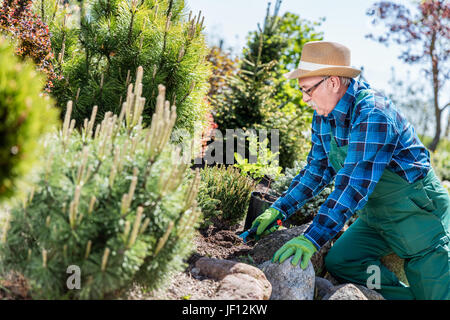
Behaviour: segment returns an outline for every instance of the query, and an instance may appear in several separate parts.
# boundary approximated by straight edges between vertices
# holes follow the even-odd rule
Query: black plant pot
[[[246,218],[244,226],[244,230],[248,230],[251,226],[253,221],[257,217],[272,205],[277,198],[268,194],[258,192],[254,191],[256,192],[252,192],[250,201]],[[262,197],[264,194],[264,200]]]

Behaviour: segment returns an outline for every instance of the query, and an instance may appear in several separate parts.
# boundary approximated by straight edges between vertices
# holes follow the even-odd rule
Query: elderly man
[[[282,262],[293,255],[291,263],[295,265],[301,260],[301,267],[305,269],[311,256],[340,231],[348,219],[356,213],[358,217],[334,244],[325,259],[326,269],[339,281],[366,285],[374,270],[379,270],[378,291],[387,299],[450,299],[450,252],[449,248],[450,232],[450,199],[430,165],[430,154],[419,139],[414,129],[398,111],[390,100],[371,88],[367,83],[353,80],[361,71],[350,67],[350,51],[345,46],[331,42],[318,41],[305,44],[298,69],[284,75],[291,80],[297,78],[304,101],[314,109],[312,124],[312,147],[307,159],[307,164],[293,180],[288,190],[267,210],[255,219],[252,226],[258,226],[257,236],[274,232],[278,226],[265,230],[276,219],[286,219],[335,179],[335,189],[320,208],[311,225],[303,234],[287,242],[275,254],[272,260]],[[410,287],[404,284],[380,262],[380,258],[393,252],[405,260],[404,268]]]

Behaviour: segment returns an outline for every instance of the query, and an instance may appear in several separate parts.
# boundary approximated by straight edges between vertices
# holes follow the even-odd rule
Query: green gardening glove
[[[260,236],[269,234],[277,230],[280,226],[276,225],[267,230],[266,229],[272,222],[279,219],[283,221],[284,217],[282,213],[276,209],[272,207],[271,207],[266,210],[253,221],[251,228],[257,226],[256,238],[259,239]]]
[[[305,270],[311,257],[317,250],[313,243],[302,235],[292,239],[284,244],[273,256],[272,262],[279,260],[279,263],[283,263],[289,256],[295,255],[291,262],[295,266],[297,265],[300,259],[302,259],[301,265],[300,265],[303,270]]]

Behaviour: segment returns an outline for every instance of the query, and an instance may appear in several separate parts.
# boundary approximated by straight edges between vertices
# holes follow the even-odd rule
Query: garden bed
[[[253,246],[250,244],[244,244],[238,234],[243,231],[243,222],[233,230],[227,230],[211,226],[207,229],[199,232],[195,239],[195,250],[188,260],[186,269],[172,276],[170,283],[166,289],[159,290],[151,292],[147,292],[139,286],[135,286],[129,291],[127,299],[174,300],[186,299],[197,300],[206,300],[214,298],[219,282],[197,274],[195,268],[196,261],[202,257],[206,257],[236,261],[247,263],[252,263],[248,255]]]

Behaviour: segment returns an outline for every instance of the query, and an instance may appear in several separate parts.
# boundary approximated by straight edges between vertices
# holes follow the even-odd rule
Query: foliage
[[[442,181],[445,180],[450,181],[450,151],[442,150],[440,151],[431,153],[431,158],[432,166],[436,174]]]
[[[230,54],[223,51],[220,46],[213,46],[208,54],[207,59],[211,64],[212,68],[212,73],[209,79],[210,89],[208,93],[208,96],[212,102],[216,97],[218,95],[222,94],[227,88],[227,77],[231,76],[236,74],[238,66],[238,58],[234,58],[230,57]]]
[[[450,195],[450,181],[446,180],[445,179],[442,183],[444,187],[447,191]]]
[[[142,126],[142,112],[146,101],[142,96],[142,68],[138,68],[135,86],[130,84],[126,100],[119,116],[107,113],[100,124],[95,127],[96,107],[80,132],[74,129],[74,121],[71,117],[71,102],[69,102],[63,126],[59,133],[49,136],[46,142],[46,167],[40,173],[40,178],[36,188],[23,206],[16,206],[11,210],[10,221],[6,225],[0,249],[1,259],[7,268],[21,272],[31,281],[33,298],[60,299],[70,298],[93,299],[116,297],[136,281],[151,289],[157,288],[164,284],[171,273],[180,270],[185,266],[183,260],[191,252],[194,229],[200,215],[195,199],[200,177],[198,171],[194,179],[187,179],[189,161],[180,158],[180,150],[167,143],[176,119],[176,109],[165,102],[164,87],[160,85],[157,105],[150,129]],[[79,267],[81,272],[80,290],[70,290],[66,284],[70,282],[67,270],[69,266]]]
[[[280,153],[279,158],[281,167],[286,168],[292,166],[295,160],[304,159],[309,151],[308,128],[312,120],[312,111],[301,99],[301,93],[297,88],[296,80],[285,80],[283,74],[289,70],[296,67],[295,62],[300,57],[302,45],[307,42],[321,39],[321,34],[314,31],[315,25],[293,14],[285,14],[282,18],[278,16],[279,7],[281,2],[277,1],[274,13],[271,15],[269,5],[262,29],[258,24],[258,31],[251,32],[248,37],[247,45],[243,52],[243,56],[238,74],[228,78],[226,90],[213,101],[217,111],[217,122],[220,128],[236,128],[275,129],[279,130]],[[269,141],[269,146],[273,142]]]
[[[16,42],[16,54],[23,58],[31,58],[36,64],[38,70],[44,72],[47,77],[47,82],[44,89],[48,92],[52,89],[53,83],[57,78],[52,62],[53,54],[50,39],[50,35],[48,27],[40,18],[33,13],[31,8],[32,4],[32,0],[3,0],[2,6],[0,10],[0,31]]]
[[[306,105],[302,100],[302,96],[301,92],[298,88],[297,80],[288,80],[284,78],[283,74],[296,68],[300,61],[302,48],[305,43],[323,39],[323,33],[316,31],[316,27],[319,27],[324,19],[314,22],[302,18],[294,13],[286,12],[276,24],[275,14],[266,24],[266,28],[263,30],[269,44],[273,44],[273,38],[284,39],[284,50],[280,51],[270,51],[273,53],[262,58],[264,62],[271,60],[277,61],[274,67],[273,71],[275,75],[273,84],[275,96],[274,97],[276,108],[265,108],[263,112],[265,121],[260,125],[254,126],[257,128],[275,128],[279,130],[280,140],[280,165],[284,168],[292,167],[295,161],[305,159],[310,149],[309,133],[310,131],[309,127],[312,121],[313,110]]]
[[[428,147],[431,151],[435,151],[441,137],[441,119],[444,109],[450,105],[450,101],[443,104],[439,103],[440,91],[444,86],[450,75],[447,62],[450,51],[448,47],[448,42],[450,39],[450,29],[449,25],[450,13],[450,2],[443,0],[424,0],[417,3],[417,12],[414,16],[408,8],[403,5],[388,1],[377,2],[367,11],[367,15],[373,17],[372,23],[377,24],[383,21],[388,31],[384,35],[376,36],[372,34],[366,36],[386,45],[393,42],[402,46],[402,52],[399,58],[405,62],[410,64],[422,62],[427,62],[428,66],[425,70],[427,78],[430,79],[433,95],[433,106],[435,117],[435,135]]]
[[[320,207],[326,200],[329,195],[330,195],[334,188],[334,180],[329,185],[324,188],[320,193],[308,201],[288,219],[290,222],[296,225],[300,225],[305,223],[309,219],[313,217],[318,211]],[[287,191],[293,180],[300,172],[306,165],[306,161],[296,161],[293,168],[286,168],[285,175],[277,178],[274,182],[272,186],[274,192],[271,193],[275,196],[278,196],[284,192]]]
[[[201,143],[201,149],[200,154],[196,155],[202,158],[205,156],[206,151],[208,147],[208,143],[215,135],[215,130],[217,129],[218,125],[214,122],[214,118],[211,112],[206,115],[207,123],[203,130],[201,134],[200,145]]]
[[[213,224],[221,223],[230,226],[240,222],[246,214],[250,200],[251,193],[257,185],[251,178],[240,175],[239,170],[230,166],[226,167],[222,165],[217,165],[212,167],[207,166],[201,170],[201,181],[197,199],[203,214],[203,223],[202,227],[206,227]]]
[[[282,168],[278,164],[278,152],[274,153],[267,147],[269,142],[267,138],[260,142],[258,141],[258,137],[253,134],[248,134],[250,156],[251,155],[256,156],[256,162],[249,162],[249,160],[241,157],[238,153],[235,153],[235,159],[237,162],[233,167],[239,168],[242,175],[251,177],[259,182],[264,176],[268,176],[271,179],[276,179],[284,174],[281,173]]]
[[[124,94],[137,67],[141,65],[149,72],[144,75],[143,82],[144,87],[143,96],[147,98],[143,114],[143,122],[148,124],[155,109],[155,97],[158,91],[157,84],[162,83],[166,84],[167,99],[177,107],[177,121],[174,128],[184,128],[193,134],[195,121],[200,121],[203,126],[206,122],[205,117],[210,108],[204,97],[208,91],[209,63],[205,60],[208,52],[203,33],[203,17],[190,15],[186,17],[183,0],[150,0],[138,1],[118,0],[112,1],[94,0],[82,10],[78,10],[80,25],[59,24],[54,26],[52,40],[55,44],[55,51],[60,55],[58,67],[62,69],[64,79],[56,83],[54,93],[61,108],[65,108],[65,102],[70,99],[74,100],[74,117],[79,125],[89,116],[94,105],[98,105],[98,112],[101,116],[109,111],[119,113]]]
[[[262,107],[273,102],[269,99],[273,93],[273,88],[271,85],[271,78],[270,70],[274,64],[273,62],[264,64],[260,62],[261,49],[256,57],[249,57],[249,60],[243,60],[243,64],[248,64],[248,67],[241,66],[241,68],[236,76],[229,76],[227,83],[228,89],[213,102],[217,110],[216,117],[216,121],[220,129],[229,129],[240,128],[244,130],[252,128],[255,123],[262,123],[264,119],[261,111]],[[251,71],[245,69],[250,69],[251,66]]]
[[[28,61],[22,62],[14,54],[14,50],[6,39],[0,37],[0,138],[0,201],[12,196],[18,191],[20,182],[24,177],[37,163],[42,149],[39,140],[45,134],[53,130],[57,124],[58,112],[53,106],[53,101],[47,97],[40,96],[45,83],[42,76],[35,71],[35,66]]]

